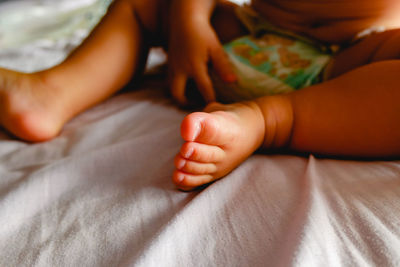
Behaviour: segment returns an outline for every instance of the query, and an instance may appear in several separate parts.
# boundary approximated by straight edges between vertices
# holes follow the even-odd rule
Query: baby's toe
[[[225,118],[221,118],[221,116],[217,116],[213,114],[202,112],[196,112],[190,114],[186,116],[182,122],[181,127],[181,134],[182,138],[186,141],[194,141],[200,143],[219,146],[226,144],[229,140],[229,135],[230,129],[225,128],[226,125]]]
[[[203,163],[189,160],[184,158],[179,154],[178,154],[175,159],[175,167],[179,170],[186,173],[191,174],[199,175],[200,174],[211,174],[217,171],[217,166],[213,163]]]
[[[177,187],[183,190],[190,190],[199,186],[212,182],[215,178],[213,176],[209,174],[197,175],[190,174],[182,172],[183,171],[176,170],[173,174],[173,181]]]
[[[187,159],[198,162],[209,163],[213,163],[222,161],[225,159],[226,155],[225,151],[221,148],[217,146],[204,144],[195,142],[186,142],[182,147],[180,152],[181,156]]]

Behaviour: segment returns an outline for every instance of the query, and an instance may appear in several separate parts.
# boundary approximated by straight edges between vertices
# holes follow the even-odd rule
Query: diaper
[[[231,63],[233,72],[237,75],[237,81],[230,84],[223,82],[216,73],[211,72],[211,76],[213,81],[218,101],[226,103],[252,99],[263,96],[286,93],[306,87],[321,81],[323,70],[332,57],[332,49],[317,42],[284,30],[279,29],[270,24],[252,10],[247,7],[238,7],[237,14],[242,23],[249,29],[250,34],[239,38],[231,42],[224,45],[224,49]]]

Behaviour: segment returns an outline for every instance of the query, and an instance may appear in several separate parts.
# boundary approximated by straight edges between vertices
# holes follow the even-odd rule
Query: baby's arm
[[[169,78],[173,97],[181,104],[187,104],[187,100],[185,96],[185,89],[186,83],[189,78],[193,78],[195,81],[201,94],[207,102],[215,101],[215,94],[213,88],[212,83],[208,74],[208,63],[211,62],[213,67],[224,81],[230,82],[236,79],[230,68],[230,64],[226,57],[221,44],[210,22],[211,16],[216,4],[216,0],[173,0],[171,10],[169,53]]]
[[[400,155],[400,96],[398,72],[400,68],[400,63],[396,61],[382,61],[359,68],[330,81],[301,90],[294,93],[277,97],[281,101],[289,103],[281,106],[290,107],[281,109],[292,113],[293,117],[285,115],[278,125],[283,125],[280,133],[276,135],[280,145],[287,143],[290,149],[327,155],[373,157],[387,157]],[[268,110],[272,98],[267,97],[257,100],[264,114],[264,118],[269,118]],[[266,123],[266,138],[270,131]],[[289,123],[293,127],[285,127]],[[266,142],[264,146],[270,146]]]

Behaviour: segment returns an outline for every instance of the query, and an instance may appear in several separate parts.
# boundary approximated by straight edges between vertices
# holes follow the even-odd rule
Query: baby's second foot
[[[65,117],[58,104],[61,102],[54,93],[54,88],[48,87],[38,75],[21,73],[3,69],[0,68],[0,125],[16,136],[24,140],[37,142],[38,141],[44,141],[52,138],[56,136],[62,128]]]
[[[173,175],[173,181],[181,190],[191,190],[201,185],[211,182],[224,176],[230,172],[246,159],[263,144],[265,128],[264,118],[260,109],[255,102],[247,102],[228,105],[214,103],[208,106],[204,112],[198,112],[190,114],[183,120],[181,127],[181,134],[185,142],[180,151],[175,158],[175,165],[176,169]]]

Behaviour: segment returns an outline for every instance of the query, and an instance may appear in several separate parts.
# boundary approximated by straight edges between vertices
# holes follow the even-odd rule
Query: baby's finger
[[[185,95],[185,91],[187,79],[186,75],[182,73],[177,73],[172,75],[171,75],[170,79],[171,93],[174,99],[181,105],[187,105],[188,101]]]
[[[211,59],[213,67],[215,70],[217,74],[223,81],[228,83],[232,83],[237,81],[237,78],[232,69],[232,67],[227,55],[220,44],[218,44],[211,49],[210,54]]]
[[[194,77],[193,77],[197,85],[197,86],[205,101],[208,103],[216,101],[216,98],[211,79],[210,78],[208,74],[208,70],[206,65],[199,65],[196,69]]]

